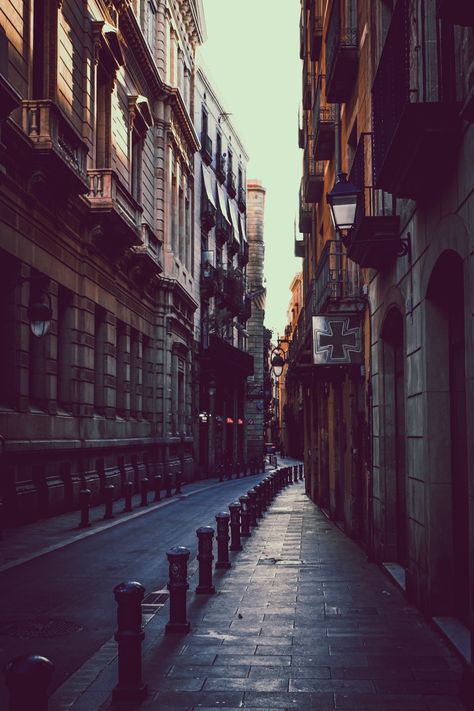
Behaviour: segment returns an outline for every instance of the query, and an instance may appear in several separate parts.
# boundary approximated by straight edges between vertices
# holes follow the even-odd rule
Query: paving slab
[[[278,493],[274,503],[248,539],[243,540],[244,551],[231,554],[232,568],[215,576],[216,594],[194,602],[195,572],[190,580],[188,615],[192,628],[188,635],[174,635],[172,641],[163,633],[169,612],[167,604],[147,621],[143,649],[143,677],[150,692],[139,708],[145,710],[235,709],[295,709],[389,711],[458,711],[463,709],[459,696],[462,666],[460,661],[378,567],[368,562],[362,550],[333,525],[305,495],[302,481]],[[133,704],[111,705],[110,692],[116,682],[116,658],[92,680],[85,677],[86,685],[70,705],[60,705],[62,687],[51,697],[50,711],[91,711],[136,708]]]

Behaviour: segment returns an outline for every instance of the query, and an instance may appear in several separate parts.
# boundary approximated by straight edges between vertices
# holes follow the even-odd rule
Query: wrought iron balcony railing
[[[213,151],[213,143],[210,137],[207,132],[203,131],[201,133],[201,154],[205,163],[209,165],[212,163]]]
[[[60,190],[66,186],[77,194],[87,193],[89,185],[87,177],[86,164],[88,149],[83,140],[62,113],[54,101],[46,100],[22,100],[22,128],[31,141],[36,154],[43,162],[51,182],[49,188],[52,192]]]
[[[225,167],[226,162],[224,154],[220,153],[216,153],[216,174],[217,178],[221,184],[225,182],[226,178],[226,165]]]
[[[309,30],[310,52],[310,56],[313,61],[319,61],[321,52],[323,31],[323,15],[322,0],[311,0],[309,19]]]
[[[304,157],[304,194],[305,202],[310,203],[316,203],[320,201],[324,186],[324,161],[315,159],[314,142],[313,137],[309,136],[305,150]]]
[[[400,238],[399,229],[399,218],[395,213],[395,201],[391,195],[374,187],[372,176],[372,149],[373,145],[371,133],[363,133],[360,137],[349,176],[350,181],[362,191],[357,207],[354,225],[350,231],[345,242],[349,258],[356,262],[361,266],[381,269],[399,253],[403,252],[404,246]]]
[[[354,88],[358,64],[357,4],[355,0],[333,0],[326,36],[326,74],[327,78],[326,95],[329,102],[334,103],[347,101]]]
[[[376,186],[392,193],[397,197],[418,199],[439,182],[440,164],[446,169],[455,154],[455,145],[458,140],[460,125],[458,116],[460,105],[457,101],[455,67],[448,62],[445,54],[444,33],[439,33],[435,13],[427,13],[421,18],[413,14],[416,5],[407,0],[397,0],[372,88],[372,99],[374,142],[374,169]]]
[[[303,64],[302,77],[302,97],[303,109],[307,110],[311,109],[312,101],[313,70],[312,62],[306,57]]]
[[[335,128],[337,117],[337,105],[327,103],[326,94],[326,82],[325,75],[318,76],[317,89],[313,109],[313,122],[314,154],[316,159],[321,160],[327,160],[331,159],[333,153],[335,140]]]
[[[300,185],[299,204],[299,229],[300,233],[310,233],[312,226],[312,215],[311,204],[305,200],[305,179],[306,178],[302,177]],[[296,247],[295,250],[296,253]]]
[[[241,185],[238,189],[238,206],[239,208],[243,213],[246,209],[246,192],[245,188]]]
[[[314,279],[308,294],[311,303],[307,305],[307,314],[309,318],[326,310],[335,311],[354,310],[354,304],[361,302],[361,284],[359,267],[348,260],[343,244],[337,240],[329,240],[325,244],[318,261]]]
[[[236,177],[235,173],[231,170],[227,170],[227,191],[230,197],[235,197],[236,195]]]

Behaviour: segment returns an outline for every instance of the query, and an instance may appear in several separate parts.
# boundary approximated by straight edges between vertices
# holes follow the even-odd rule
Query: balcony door
[[[393,561],[404,567],[408,566],[408,539],[406,465],[405,397],[405,356],[403,318],[398,309],[392,308],[386,319],[382,330],[383,346],[384,399],[385,405],[384,434],[386,513],[386,533],[387,551],[393,552],[390,556]]]

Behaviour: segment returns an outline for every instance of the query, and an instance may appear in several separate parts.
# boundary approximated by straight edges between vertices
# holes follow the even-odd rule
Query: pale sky
[[[249,155],[247,178],[261,180],[266,190],[265,223],[265,267],[267,294],[265,325],[273,330],[275,340],[277,333],[283,335],[290,295],[289,287],[293,276],[302,268],[302,260],[294,257],[294,223],[298,208],[298,195],[302,161],[302,152],[297,145],[298,109],[301,93],[301,61],[299,57],[299,1],[293,0],[203,0],[206,21],[207,39],[200,52],[205,64],[205,69],[226,111],[232,114],[231,121]]]

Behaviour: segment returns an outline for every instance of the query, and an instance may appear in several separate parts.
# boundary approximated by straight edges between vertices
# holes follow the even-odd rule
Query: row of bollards
[[[304,477],[303,464],[277,468],[236,501],[229,504],[229,512],[223,511],[216,514],[217,540],[217,554],[216,569],[226,569],[231,567],[229,556],[229,540],[231,552],[242,550],[242,538],[249,537],[276,495],[285,487],[296,483]],[[115,636],[118,646],[118,682],[112,693],[114,702],[119,701],[139,703],[146,697],[147,687],[142,678],[142,644],[144,637],[141,607],[146,590],[139,582],[131,581],[117,585],[113,590],[117,606],[117,629]],[[55,667],[51,661],[39,654],[14,658],[6,665],[4,672],[9,694],[9,711],[48,711],[48,690]],[[169,567],[169,620],[165,628],[165,633],[186,633],[191,629],[187,617],[188,563],[191,551],[178,545],[167,552]],[[212,569],[214,529],[208,525],[197,529],[198,548],[199,580],[195,592],[199,594],[215,594]],[[104,518],[112,518],[113,485],[106,488]],[[130,504],[133,486],[130,482],[125,485],[125,511]],[[148,480],[141,487],[141,506],[147,506]],[[160,499],[161,477],[155,477],[155,501]],[[81,506],[81,527],[90,526]]]
[[[154,494],[153,502],[160,502],[163,485],[163,477],[160,475],[155,475],[152,481],[146,477],[140,481],[140,507],[146,507],[149,503],[149,493]],[[79,492],[80,519],[79,528],[88,528],[91,526],[90,515],[90,502],[92,493],[91,490],[86,488]],[[109,520],[114,518],[113,505],[115,489],[114,485],[110,484],[104,488],[104,520]],[[132,501],[134,485],[130,480],[124,484],[123,490],[124,492],[124,504],[123,513],[127,513],[132,511]],[[167,498],[173,497],[173,473],[166,474],[164,484]],[[177,474],[175,485],[175,494],[180,496],[182,487],[181,477]]]

